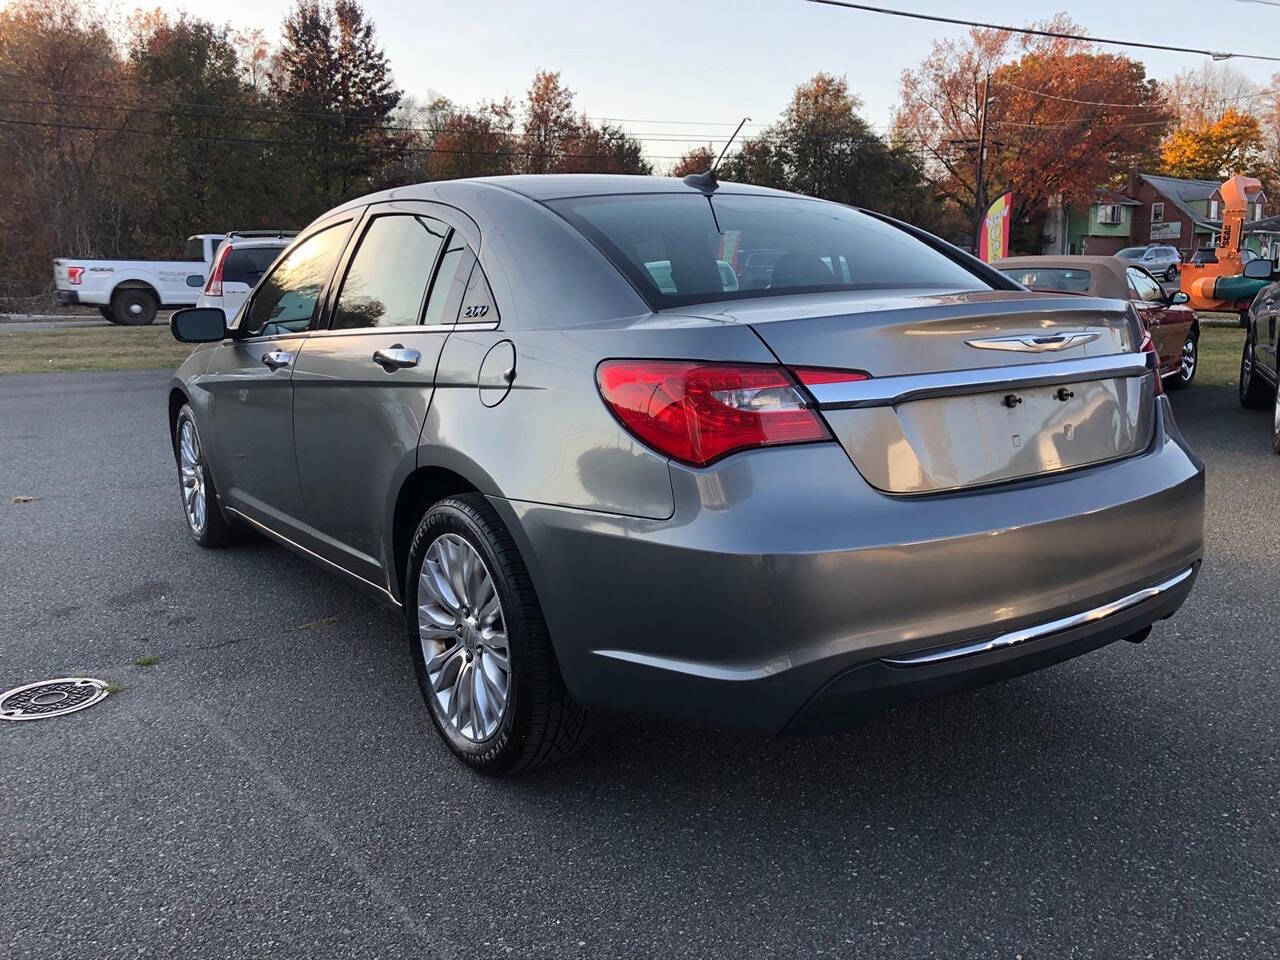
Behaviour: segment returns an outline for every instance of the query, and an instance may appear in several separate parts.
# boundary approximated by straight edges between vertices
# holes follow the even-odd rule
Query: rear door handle
[[[379,349],[374,352],[372,359],[389,372],[399,369],[416,367],[421,359],[421,353],[416,350],[404,348],[402,344],[394,344],[386,350]]]
[[[292,355],[286,351],[280,350],[275,350],[263,354],[260,361],[274,371],[282,367],[288,366],[292,360]]]

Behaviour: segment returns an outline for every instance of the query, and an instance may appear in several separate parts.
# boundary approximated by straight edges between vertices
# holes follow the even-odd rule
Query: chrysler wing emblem
[[[1047,335],[1019,335],[965,340],[967,345],[980,349],[1039,353],[1051,351],[1060,351],[1091,342],[1102,336],[1098,331],[1074,331]]]

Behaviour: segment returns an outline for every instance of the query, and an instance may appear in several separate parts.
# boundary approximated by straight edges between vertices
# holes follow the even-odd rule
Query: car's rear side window
[[[427,289],[441,249],[449,233],[448,225],[429,217],[409,215],[383,215],[371,221],[348,268],[338,299],[332,327],[338,329],[417,325],[421,318]]]
[[[551,201],[547,204],[587,236],[656,308],[719,300],[810,292],[918,288],[957,290],[987,290],[991,286],[970,270],[902,230],[846,206],[801,198],[719,194],[710,198],[693,194],[639,194],[570,198]]]
[[[284,248],[280,247],[260,247],[232,248],[223,265],[223,282],[240,283],[253,286],[270,267]]]
[[[1083,269],[1069,268],[1028,267],[1002,270],[1010,277],[1024,286],[1038,290],[1059,291],[1077,293],[1089,293],[1092,280],[1091,272]]]

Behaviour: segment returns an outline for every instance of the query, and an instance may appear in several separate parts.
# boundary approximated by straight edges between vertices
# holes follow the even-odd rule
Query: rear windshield
[[[923,288],[953,291],[991,289],[980,277],[898,228],[839,204],[796,198],[720,194],[711,199],[701,195],[642,194],[571,198],[552,201],[547,204],[587,236],[656,308],[727,299],[829,291]]]
[[[243,283],[252,286],[256,284],[263,274],[277,258],[284,247],[249,247],[247,248],[233,248],[228,254],[223,266],[223,282]]]
[[[1023,268],[1005,269],[1003,272],[1022,285],[1037,290],[1059,291],[1077,293],[1088,293],[1091,285],[1091,274],[1089,270],[1070,268],[1061,268],[1029,267]]]
[[[1123,258],[1132,259],[1140,259],[1146,254],[1147,247],[1132,247],[1119,250],[1116,255]]]

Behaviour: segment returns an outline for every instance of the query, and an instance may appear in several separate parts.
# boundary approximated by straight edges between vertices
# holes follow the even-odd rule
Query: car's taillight
[[[1162,379],[1160,371],[1160,360],[1153,340],[1149,332],[1144,331],[1140,346],[1140,351],[1144,353],[1151,353],[1154,357],[1154,371],[1155,375],[1154,386],[1154,395],[1158,396],[1163,394],[1163,390]]]
[[[625,428],[639,440],[668,457],[698,467],[705,466],[733,452],[755,447],[826,440],[831,437],[823,422],[784,368],[764,365],[662,360],[607,360],[597,368],[597,382],[603,399]]]
[[[790,370],[804,386],[813,386],[861,381],[870,379],[870,375],[862,371],[825,368],[809,368],[791,367]]]
[[[72,266],[67,269],[68,280],[71,285],[81,285],[82,279],[85,268],[81,266]]]
[[[222,297],[223,266],[230,248],[230,244],[224,243],[218,253],[212,270],[203,291],[204,295],[214,297]]]

